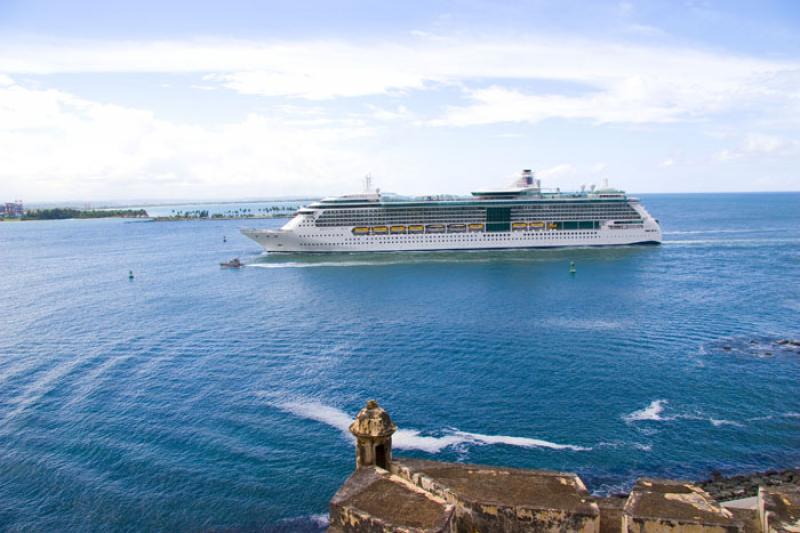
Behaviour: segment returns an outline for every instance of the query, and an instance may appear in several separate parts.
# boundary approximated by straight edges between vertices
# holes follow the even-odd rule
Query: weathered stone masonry
[[[393,532],[445,533],[510,532],[650,533],[655,532],[682,533],[775,532],[800,533],[800,489],[796,487],[761,487],[753,506],[720,504],[702,489],[690,483],[670,480],[639,479],[627,498],[599,498],[591,496],[577,474],[392,458],[391,439],[396,427],[388,414],[372,399],[358,414],[350,429],[356,439],[356,470],[339,489],[330,504],[330,532],[384,533]]]

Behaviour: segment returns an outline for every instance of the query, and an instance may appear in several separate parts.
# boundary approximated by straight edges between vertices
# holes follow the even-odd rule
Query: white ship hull
[[[428,197],[413,199],[383,195],[377,191],[325,199],[301,208],[290,221],[279,230],[245,229],[241,233],[257,242],[268,252],[314,253],[329,252],[472,250],[524,248],[615,246],[662,242],[661,230],[658,223],[635,198],[629,198],[621,191],[605,189],[577,194],[551,193],[543,192],[540,183],[526,169],[518,188],[473,192],[474,198]]]
[[[488,249],[615,246],[642,244],[657,244],[661,242],[661,230],[655,225],[634,229],[615,229],[603,228],[596,230],[521,232],[417,234],[353,236],[349,228],[332,228],[325,231],[300,233],[290,230],[244,229],[242,233],[257,242],[268,252],[337,252],[402,251],[471,250]]]

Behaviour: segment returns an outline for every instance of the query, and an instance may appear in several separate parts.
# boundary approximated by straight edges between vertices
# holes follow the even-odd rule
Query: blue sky
[[[29,200],[222,199],[343,193],[357,189],[362,176],[370,172],[381,188],[402,193],[458,193],[508,182],[522,168],[535,168],[546,185],[570,189],[604,179],[633,192],[800,190],[800,4],[796,2],[628,1],[600,2],[404,2],[84,2],[0,1],[0,198]]]

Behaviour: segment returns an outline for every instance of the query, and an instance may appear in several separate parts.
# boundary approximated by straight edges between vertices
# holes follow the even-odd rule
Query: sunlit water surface
[[[800,353],[771,345],[775,339],[800,336],[800,195],[792,194],[644,196],[645,205],[662,222],[666,241],[662,246],[571,250],[266,257],[237,231],[242,221],[155,223],[107,220],[0,223],[0,295],[0,530],[320,530],[329,499],[353,467],[353,446],[345,431],[351,417],[368,397],[380,400],[401,428],[394,440],[397,455],[575,471],[598,493],[621,490],[639,475],[699,478],[716,469],[728,473],[800,465]],[[220,269],[219,262],[238,255],[249,265],[241,270]],[[258,220],[252,225],[276,227],[283,221]],[[577,275],[567,273],[570,259],[577,263]]]

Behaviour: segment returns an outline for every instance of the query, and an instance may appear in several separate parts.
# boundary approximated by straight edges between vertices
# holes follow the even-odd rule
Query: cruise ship
[[[281,229],[243,229],[241,233],[257,242],[268,252],[326,252],[417,251],[531,248],[605,246],[661,243],[662,236],[659,224],[645,209],[638,199],[607,186],[586,188],[574,193],[543,189],[541,183],[530,170],[524,170],[519,178],[508,188],[474,191],[470,197],[444,196],[408,197],[384,193],[371,187],[371,178],[367,178],[365,192],[322,199],[300,208]]]

